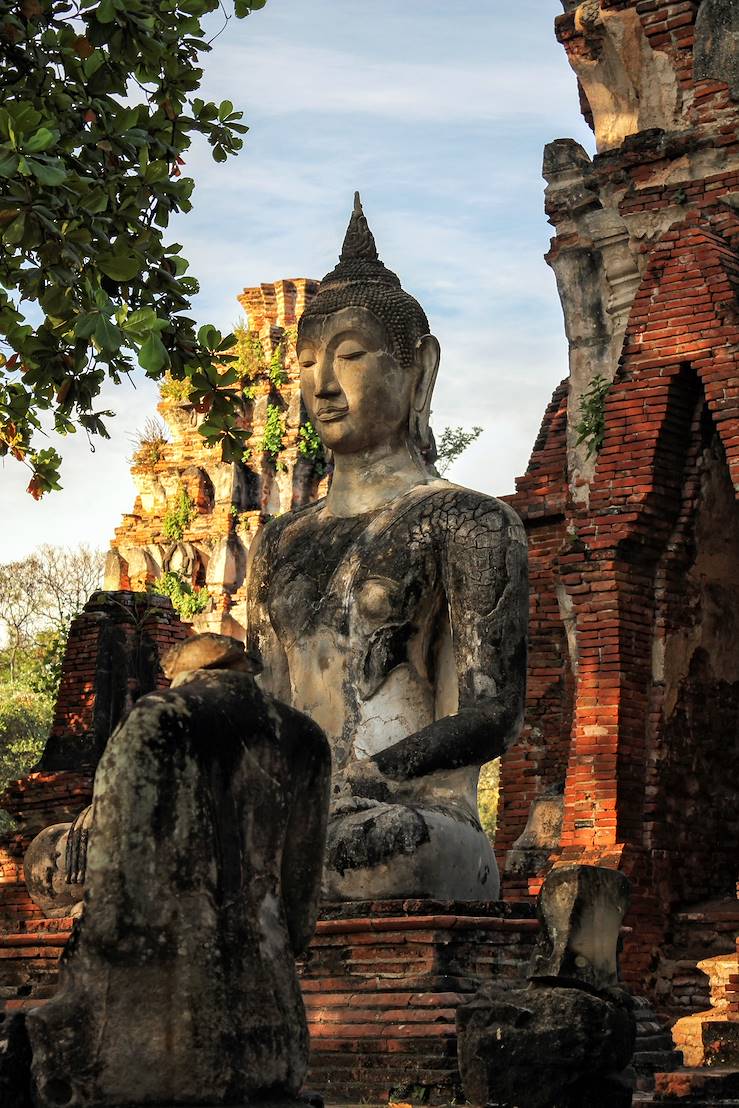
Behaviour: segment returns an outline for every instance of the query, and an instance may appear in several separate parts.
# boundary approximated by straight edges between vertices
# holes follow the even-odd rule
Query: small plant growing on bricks
[[[173,542],[178,542],[182,539],[196,512],[195,506],[187,490],[181,486],[172,505],[168,509],[163,520],[163,528],[165,536]]]
[[[156,582],[153,587],[153,591],[160,595],[168,597],[179,616],[184,620],[191,620],[206,609],[210,597],[206,588],[193,588],[178,572],[170,570],[164,573]]]
[[[284,447],[284,437],[286,429],[283,415],[279,407],[275,404],[270,403],[267,407],[267,415],[262,442],[262,451],[276,459]]]
[[[603,444],[605,432],[605,410],[606,398],[610,388],[610,383],[600,373],[593,380],[588,388],[583,394],[580,401],[579,410],[580,419],[576,426],[577,436],[577,445],[587,443],[587,456],[591,457],[598,454]]]

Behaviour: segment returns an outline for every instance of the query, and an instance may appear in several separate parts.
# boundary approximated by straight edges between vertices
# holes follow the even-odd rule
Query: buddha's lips
[[[316,418],[322,422],[329,422],[339,420],[348,413],[348,407],[327,407],[316,410]]]

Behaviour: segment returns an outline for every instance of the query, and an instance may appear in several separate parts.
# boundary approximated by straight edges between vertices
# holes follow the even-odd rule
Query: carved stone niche
[[[585,498],[596,460],[589,456],[587,444],[579,442],[577,428],[581,398],[597,375],[612,381],[616,370],[630,310],[641,278],[627,225],[617,211],[603,206],[590,158],[581,145],[572,140],[558,140],[546,145],[542,172],[546,180],[546,213],[558,234],[546,259],[554,270],[563,311],[570,354],[570,385],[568,398],[567,451],[569,480],[575,499]]]
[[[728,83],[733,100],[739,99],[739,7],[734,0],[704,0],[696,18],[694,53],[694,77],[695,81],[710,80]]]
[[[195,506],[200,513],[212,511],[215,500],[214,486],[207,472],[199,466],[191,465],[182,472],[182,483]]]
[[[202,560],[201,554],[193,544],[188,542],[179,542],[172,547],[167,556],[164,568],[171,572],[176,572],[191,584],[196,584],[201,576]]]
[[[118,551],[118,556],[125,563],[129,584],[129,588],[135,591],[146,591],[147,586],[158,577],[160,572],[159,567],[149,553],[143,549],[131,546],[121,546]]]
[[[679,121],[680,91],[675,71],[667,54],[651,48],[643,29],[640,17],[635,7],[618,10],[604,10],[598,0],[586,0],[575,9],[575,24],[580,36],[568,50],[569,61],[579,79],[593,116],[593,122],[598,152],[619,147],[627,136],[649,128],[676,129]]]

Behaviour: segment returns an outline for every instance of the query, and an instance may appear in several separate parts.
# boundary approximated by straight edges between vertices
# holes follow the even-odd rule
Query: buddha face
[[[383,445],[397,446],[408,436],[409,414],[419,375],[416,367],[403,368],[393,355],[387,331],[379,319],[367,308],[347,307],[328,315],[309,318],[301,327],[298,345],[302,395],[310,420],[324,445],[336,453],[356,453]]]

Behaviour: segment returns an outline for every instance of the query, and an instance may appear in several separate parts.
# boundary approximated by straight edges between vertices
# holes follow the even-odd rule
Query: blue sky
[[[207,58],[204,92],[215,99],[232,99],[251,128],[241,154],[224,165],[213,164],[204,148],[191,151],[185,171],[195,176],[194,210],[172,226],[172,239],[181,242],[202,288],[194,307],[197,318],[229,329],[241,312],[234,298],[244,286],[295,276],[322,277],[334,264],[357,187],[382,258],[422,303],[441,342],[443,358],[434,404],[433,426],[480,424],[485,432],[447,476],[495,495],[512,491],[514,478],[523,472],[550,392],[567,371],[565,339],[553,275],[543,260],[552,231],[543,214],[542,150],[546,141],[574,136],[592,153],[592,136],[579,115],[575,78],[552,31],[560,0],[375,0],[374,4],[337,0],[269,0],[266,8],[242,21],[231,20]],[[64,490],[36,503],[24,492],[28,472],[12,462],[0,469],[0,513],[11,524],[0,538],[0,561],[23,556],[42,542],[108,544],[116,525],[135,499],[127,462],[131,436],[156,409],[156,389],[141,380],[135,390],[128,385],[106,390],[105,405],[117,411],[111,442],[97,441],[94,455],[80,435],[62,441]]]

